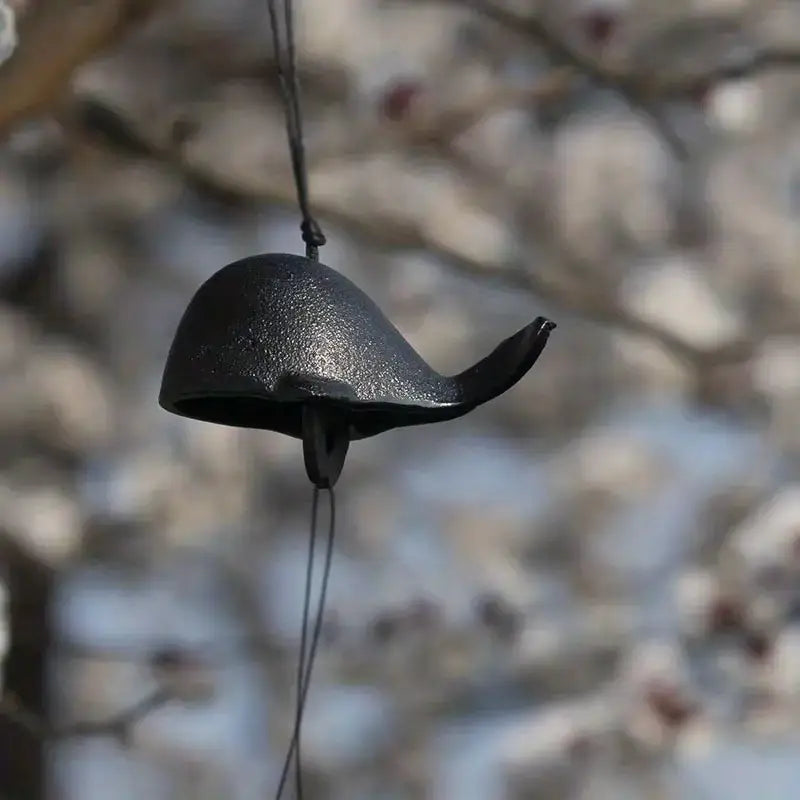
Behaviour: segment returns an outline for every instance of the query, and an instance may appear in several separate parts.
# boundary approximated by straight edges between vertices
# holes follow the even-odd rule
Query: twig
[[[45,723],[36,715],[26,709],[11,695],[0,696],[0,715],[28,733],[36,738],[45,739],[48,737],[48,729]]]
[[[656,96],[667,98],[683,96],[692,92],[699,87],[709,87],[721,83],[755,76],[761,73],[783,69],[800,69],[800,50],[787,48],[756,50],[746,56],[718,64],[704,71],[690,72],[681,75],[651,76],[640,80],[642,90]],[[627,79],[632,82],[632,78]]]
[[[106,719],[97,721],[85,720],[70,723],[60,726],[50,725],[29,711],[12,696],[6,695],[0,699],[0,715],[35,737],[44,740],[72,738],[101,737],[106,736],[125,741],[129,738],[132,728],[146,716],[170,702],[173,698],[172,694],[163,688],[159,688],[138,702]]]
[[[624,74],[608,68],[579,51],[557,35],[539,17],[520,14],[488,0],[434,0],[434,2],[454,3],[474,11],[514,33],[532,39],[548,53],[554,61],[570,67],[600,86],[614,90],[632,110],[645,115],[676,156],[683,160],[689,156],[686,145],[653,104],[638,82],[628,80]]]
[[[51,645],[51,650],[58,658],[97,660],[105,662],[120,663],[150,664],[156,653],[165,647],[185,655],[189,658],[210,666],[230,664],[246,659],[253,660],[265,660],[277,657],[282,651],[280,644],[263,635],[253,635],[234,638],[226,642],[193,643],[187,644],[178,642],[144,643],[121,642],[96,645],[67,639],[54,639]]]

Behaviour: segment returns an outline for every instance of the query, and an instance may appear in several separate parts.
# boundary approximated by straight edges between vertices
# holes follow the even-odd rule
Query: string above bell
[[[311,213],[305,155],[299,81],[297,73],[292,0],[284,0],[284,31],[280,26],[280,18],[277,12],[275,0],[268,0],[268,9],[270,18],[275,62],[284,108],[284,114],[298,204],[302,215],[301,231],[303,240],[306,246],[306,256],[312,260],[317,261],[319,248],[327,242],[320,226]],[[286,42],[282,41],[281,33],[285,34]]]

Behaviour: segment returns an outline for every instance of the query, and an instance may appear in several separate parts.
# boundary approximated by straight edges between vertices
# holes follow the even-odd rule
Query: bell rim
[[[297,431],[285,430],[273,424],[256,425],[249,422],[228,421],[197,413],[197,408],[187,409],[184,404],[205,401],[209,402],[230,400],[249,401],[263,405],[266,417],[269,409],[273,410],[278,407],[285,411],[301,415],[303,406],[312,405],[336,409],[350,421],[351,440],[356,441],[396,428],[440,422],[461,416],[472,410],[474,404],[455,401],[451,402],[435,402],[405,401],[401,399],[371,400],[367,401],[309,394],[278,397],[273,394],[239,391],[210,390],[199,392],[186,392],[173,396],[159,395],[159,407],[170,413],[187,419],[245,429],[273,431],[302,440],[301,427]],[[376,428],[365,433],[358,430],[358,423],[370,423]],[[369,420],[373,414],[376,419]]]

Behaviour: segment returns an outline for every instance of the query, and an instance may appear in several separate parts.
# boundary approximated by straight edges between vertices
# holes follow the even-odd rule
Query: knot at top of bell
[[[168,412],[220,424],[272,430],[304,439],[303,408],[320,408],[353,441],[396,427],[455,418],[505,391],[524,375],[542,351],[554,324],[542,316],[499,345],[486,359],[455,377],[442,376],[428,365],[366,294],[341,274],[318,262],[289,253],[248,257],[224,267],[205,282],[192,299],[179,324],[164,370],[159,402]]]
[[[307,245],[318,248],[324,246],[327,240],[318,223],[314,218],[309,217],[303,220],[301,227],[302,239]]]

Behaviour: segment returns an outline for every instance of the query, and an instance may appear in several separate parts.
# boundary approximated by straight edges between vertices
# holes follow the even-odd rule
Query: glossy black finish
[[[434,422],[458,417],[507,390],[529,370],[543,349],[554,324],[542,316],[499,345],[488,357],[459,375],[446,378],[430,368],[366,294],[341,274],[322,264],[297,255],[273,254],[249,257],[224,267],[200,287],[183,316],[167,359],[159,400],[161,406],[172,413],[220,424],[272,430],[304,439],[303,406],[310,405],[327,408],[345,429],[350,440],[362,439],[396,427]]]

